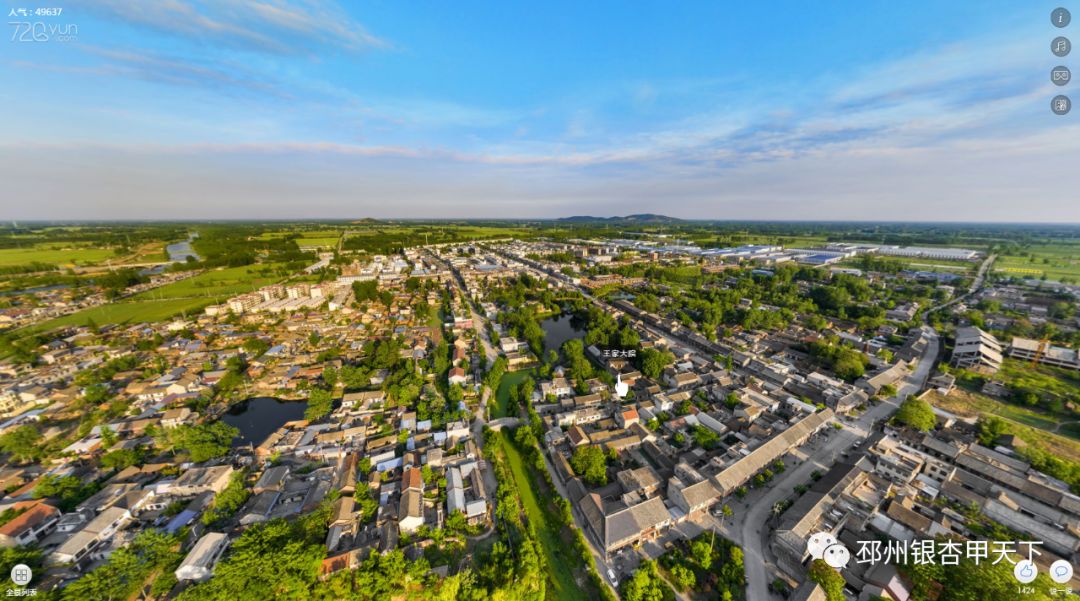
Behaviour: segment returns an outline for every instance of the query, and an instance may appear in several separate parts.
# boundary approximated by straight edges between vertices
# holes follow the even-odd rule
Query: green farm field
[[[102,248],[82,247],[64,248],[53,245],[40,245],[32,248],[12,248],[0,249],[0,267],[22,265],[37,262],[64,267],[74,265],[93,265],[115,257],[113,250]]]
[[[252,291],[260,287],[281,281],[285,278],[275,272],[276,264],[264,264],[212,270],[190,278],[141,293],[133,297],[136,300],[153,300],[200,297],[213,297],[232,296]]]
[[[46,332],[57,328],[70,326],[123,324],[164,321],[180,315],[197,313],[220,299],[208,298],[153,300],[112,303],[87,309],[16,331],[16,335]]]

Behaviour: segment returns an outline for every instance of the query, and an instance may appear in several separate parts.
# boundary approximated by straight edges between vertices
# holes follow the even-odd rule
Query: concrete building
[[[1014,337],[1008,349],[1009,357],[1025,361],[1035,360],[1043,364],[1067,369],[1080,370],[1080,351],[1048,344],[1044,345],[1039,341],[1025,338]]]
[[[580,508],[586,519],[590,532],[609,556],[620,549],[655,537],[665,527],[671,524],[672,518],[663,501],[657,496],[629,507],[620,502],[606,506],[600,496],[594,493],[581,498]]]
[[[1001,345],[993,336],[978,328],[972,327],[957,328],[955,343],[951,361],[954,366],[982,373],[994,373],[1000,369],[1003,358]]]
[[[213,568],[228,546],[228,538],[224,533],[212,532],[201,537],[176,570],[175,574],[178,580],[202,582],[208,580],[212,575]]]
[[[123,509],[116,507],[110,507],[100,513],[84,527],[69,538],[49,556],[50,563],[57,564],[71,564],[77,569],[94,556],[95,551],[126,524],[127,518],[127,512]]]
[[[180,475],[170,489],[170,493],[179,496],[194,496],[206,492],[220,493],[229,483],[233,470],[232,466],[210,466],[212,467],[191,468]]]
[[[722,496],[728,496],[771,463],[804,442],[814,433],[830,421],[834,416],[834,411],[827,409],[808,415],[781,433],[773,437],[745,456],[726,467],[712,481]]]
[[[0,527],[0,547],[12,547],[28,545],[36,542],[55,529],[61,514],[60,510],[43,502],[30,502],[27,506],[19,507],[17,503],[14,509],[23,511],[7,523]]]

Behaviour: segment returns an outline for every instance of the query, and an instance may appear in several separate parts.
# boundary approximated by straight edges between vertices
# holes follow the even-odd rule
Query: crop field
[[[0,249],[0,267],[22,265],[37,262],[64,267],[75,265],[89,265],[96,264],[115,257],[114,251],[106,248],[78,247],[65,248],[54,245],[40,245],[30,248],[12,248]]]
[[[61,327],[71,326],[120,324],[164,321],[183,314],[189,315],[200,312],[204,308],[219,299],[212,298],[149,300],[112,303],[87,309],[16,331],[20,334],[30,334],[44,332]]]
[[[1029,278],[1040,279],[1045,275],[1046,279],[1056,281],[1080,281],[1080,248],[1075,255],[1037,253],[1034,257],[1010,256],[999,257],[995,262],[994,271],[1002,275]]]
[[[500,238],[530,238],[538,235],[539,230],[517,227],[458,225],[379,225],[359,227],[348,231],[343,244],[345,250],[362,251],[376,253],[394,252],[402,248],[431,244],[460,242]]]
[[[133,298],[137,300],[152,300],[199,297],[226,297],[253,291],[260,287],[281,281],[284,277],[275,272],[276,264],[264,264],[221,269],[206,272],[190,278],[138,294]]]
[[[302,247],[309,246],[327,247],[327,248],[335,246],[338,242],[340,238],[338,237],[331,237],[309,238],[306,237],[295,240],[297,244]]]

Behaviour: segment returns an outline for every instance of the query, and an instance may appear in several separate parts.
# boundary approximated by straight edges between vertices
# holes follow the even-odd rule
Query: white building
[[[999,370],[1003,359],[1001,346],[993,336],[976,327],[957,328],[955,343],[952,358],[952,364],[957,367],[976,371],[993,373]]]
[[[181,581],[188,580],[202,582],[209,579],[213,574],[213,568],[228,546],[228,538],[224,533],[210,532],[199,539],[175,572],[177,579]]]

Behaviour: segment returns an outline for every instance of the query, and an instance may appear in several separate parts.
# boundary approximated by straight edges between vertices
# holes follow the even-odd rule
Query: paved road
[[[972,283],[967,292],[948,301],[930,308],[924,314],[924,320],[929,314],[948,307],[961,301],[972,295],[982,288],[986,278],[986,274],[992,264],[998,255],[990,254],[983,262],[980,266],[975,278]]]
[[[741,543],[744,551],[747,581],[747,599],[773,599],[768,590],[768,584],[772,579],[770,575],[775,566],[768,556],[767,539],[770,533],[765,524],[771,516],[773,506],[788,497],[795,486],[809,482],[811,471],[827,471],[843,452],[855,446],[869,435],[876,423],[891,416],[895,412],[903,398],[922,389],[925,384],[938,353],[939,339],[932,329],[924,326],[923,330],[931,335],[931,342],[913,371],[899,388],[896,396],[874,405],[855,421],[844,423],[844,428],[834,434],[813,453],[811,460],[804,461],[797,467],[787,469],[782,476],[773,481],[764,496],[754,499],[742,520]]]

